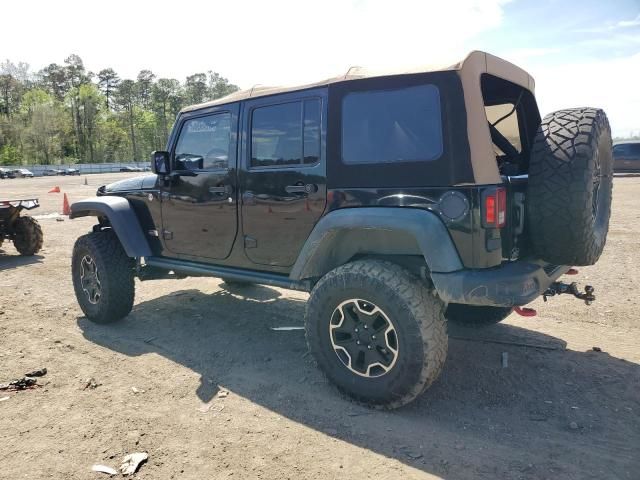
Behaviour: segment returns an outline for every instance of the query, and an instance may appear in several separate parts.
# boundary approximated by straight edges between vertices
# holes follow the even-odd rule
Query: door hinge
[[[163,239],[168,240],[172,240],[173,236],[173,232],[167,230],[163,230]]]
[[[244,247],[248,249],[253,248],[257,248],[257,241],[256,239],[246,235],[244,237]]]

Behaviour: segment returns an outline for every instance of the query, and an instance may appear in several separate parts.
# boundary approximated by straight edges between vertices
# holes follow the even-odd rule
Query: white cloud
[[[14,21],[4,23],[0,35],[3,54],[15,61],[24,60],[37,69],[51,62],[61,63],[69,53],[78,53],[92,71],[111,66],[124,77],[134,77],[140,69],[147,68],[159,75],[183,78],[190,73],[214,69],[245,88],[255,84],[278,84],[312,80],[341,73],[354,65],[377,67],[428,63],[460,58],[466,53],[465,42],[477,34],[500,25],[504,0],[450,0],[443,2],[400,0],[341,1],[333,0],[308,2],[297,0],[252,1],[242,0],[232,2],[183,0],[179,2],[120,0],[99,3],[74,0],[59,0],[55,2],[43,2],[36,8],[27,7],[24,2],[9,2],[3,6],[3,17]]]
[[[574,31],[580,33],[604,33],[640,26],[640,14],[633,19],[627,20],[622,20],[615,22],[607,22],[601,25],[591,27],[574,29]]]

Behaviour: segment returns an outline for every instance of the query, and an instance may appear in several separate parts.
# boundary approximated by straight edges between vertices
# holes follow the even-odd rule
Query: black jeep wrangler
[[[96,197],[73,203],[71,217],[94,216],[99,220],[92,232],[79,238],[73,248],[72,273],[76,297],[86,317],[98,323],[114,322],[130,313],[134,300],[134,280],[194,276],[217,276],[229,282],[250,282],[310,292],[305,321],[308,345],[322,371],[344,392],[363,403],[393,408],[412,401],[438,377],[447,354],[447,320],[476,325],[495,323],[542,294],[571,293],[589,303],[594,294],[556,280],[573,266],[595,264],[603,250],[608,229],[612,189],[612,147],[609,123],[602,109],[571,108],[540,118],[531,77],[521,69],[492,55],[474,51],[463,61],[445,68],[376,76],[352,70],[345,76],[294,88],[255,88],[181,111],[165,150],[152,153],[153,173],[100,187]]]

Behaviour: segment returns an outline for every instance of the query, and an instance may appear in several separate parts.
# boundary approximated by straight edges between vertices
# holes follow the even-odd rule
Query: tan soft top
[[[184,108],[181,112],[186,112],[248,99],[330,85],[330,84],[372,77],[381,77],[408,74],[444,71],[457,71],[463,88],[467,120],[467,133],[470,151],[470,158],[473,171],[475,184],[497,184],[501,182],[487,121],[481,89],[481,76],[486,73],[506,80],[534,92],[534,80],[526,71],[496,56],[480,51],[473,51],[463,60],[448,66],[431,66],[392,72],[372,72],[358,67],[352,68],[344,75],[304,85],[285,87],[269,87],[257,86],[246,90],[242,90],[212,101]]]
[[[360,67],[351,67],[346,74],[307,84],[292,86],[255,86],[249,89],[240,90],[229,95],[205,103],[184,107],[181,112],[186,112],[248,99],[330,85],[334,83],[367,78],[442,71],[459,71],[464,79],[463,73],[469,73],[476,77],[483,73],[488,73],[508,80],[532,91],[534,90],[534,80],[526,71],[496,56],[480,51],[473,51],[463,60],[451,65],[425,65],[413,68],[393,71],[375,71]]]

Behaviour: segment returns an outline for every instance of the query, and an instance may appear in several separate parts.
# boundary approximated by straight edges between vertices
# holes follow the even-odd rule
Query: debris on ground
[[[223,409],[224,411],[225,406],[221,404],[215,404],[214,399],[202,405],[197,409],[202,413],[207,413],[211,411],[215,413],[220,413]]]
[[[10,397],[9,396],[5,396],[5,397],[0,398],[0,402],[6,401],[10,399]]]
[[[43,368],[36,370],[33,371],[25,374],[26,377],[41,377],[47,374],[47,370],[44,366]]]
[[[135,473],[138,469],[141,463],[147,461],[148,457],[148,453],[144,452],[139,452],[130,454],[124,457],[123,462],[120,468],[122,475],[130,475]]]
[[[217,392],[216,396],[219,398],[224,398],[228,396],[229,395],[229,391],[225,389],[221,389]]]
[[[7,383],[0,384],[0,390],[6,390],[13,391],[29,389],[35,388],[37,386],[37,379],[35,378],[25,376],[21,378],[13,380]]]
[[[574,421],[573,421],[569,423],[569,428],[572,430],[577,430],[579,428],[578,424]]]
[[[139,389],[136,387],[131,387],[131,391],[135,394],[141,393],[145,393],[145,390]]]
[[[273,331],[287,331],[304,330],[304,327],[302,326],[285,326],[281,327],[271,327],[269,328]]]
[[[116,475],[118,474],[117,470],[111,467],[103,465],[97,464],[92,466],[92,471],[96,472],[105,473],[111,475]]]
[[[95,379],[92,376],[85,381],[84,389],[95,389],[102,384],[97,383]]]
[[[592,350],[596,352],[600,352],[602,351],[600,347],[594,346],[593,348],[592,346]]]

